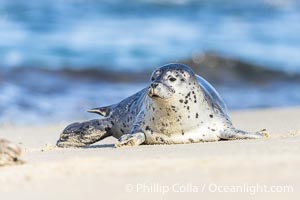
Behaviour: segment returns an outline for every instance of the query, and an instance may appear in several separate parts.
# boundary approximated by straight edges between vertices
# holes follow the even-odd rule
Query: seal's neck
[[[146,111],[150,116],[154,116],[157,118],[162,118],[166,120],[171,120],[188,122],[189,120],[194,119],[200,118],[200,114],[204,112],[210,107],[207,102],[203,100],[204,98],[203,93],[198,91],[191,91],[185,94],[180,94],[179,96],[175,97],[165,100],[153,99],[147,96],[146,105]]]

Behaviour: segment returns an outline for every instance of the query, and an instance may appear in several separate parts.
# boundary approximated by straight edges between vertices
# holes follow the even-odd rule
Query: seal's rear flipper
[[[88,111],[88,112],[93,113],[95,113],[101,115],[105,117],[109,116],[110,112],[111,114],[112,106],[107,106],[105,107],[94,108],[89,110]]]
[[[70,147],[84,147],[99,141],[107,137],[112,136],[112,134],[111,127],[112,129],[111,119],[107,118],[105,119],[99,119],[87,121],[79,123],[78,122],[74,123],[71,124],[66,127],[60,135],[60,137],[56,145],[63,148]]]

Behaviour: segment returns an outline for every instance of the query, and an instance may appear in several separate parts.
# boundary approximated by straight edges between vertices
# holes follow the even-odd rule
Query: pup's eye
[[[176,78],[172,77],[168,79],[172,82],[176,81]]]
[[[152,76],[151,81],[154,81],[156,79],[153,77]]]

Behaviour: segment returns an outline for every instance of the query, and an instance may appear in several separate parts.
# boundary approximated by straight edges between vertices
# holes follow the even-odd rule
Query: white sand
[[[0,168],[0,199],[86,199],[90,198],[97,199],[162,199],[166,198],[174,199],[191,198],[196,199],[214,197],[225,199],[299,199],[300,191],[300,108],[286,108],[284,109],[277,109],[237,112],[232,114],[232,120],[236,127],[250,131],[256,131],[266,128],[271,135],[270,139],[254,140],[227,141],[184,145],[143,146],[131,148],[114,149],[112,144],[117,140],[111,138],[107,139],[88,148],[80,149],[59,149],[54,147],[60,132],[66,124],[62,125],[34,127],[1,127],[0,135],[17,143],[22,142],[21,146],[25,149],[24,156],[27,162],[25,165]],[[273,186],[278,186],[277,190],[284,190],[283,185],[287,185],[286,191],[293,189],[293,192],[264,192],[264,190],[275,190]],[[245,192],[226,192],[226,190],[236,190]],[[216,186],[223,192],[216,192]],[[258,194],[252,194],[256,190]]]

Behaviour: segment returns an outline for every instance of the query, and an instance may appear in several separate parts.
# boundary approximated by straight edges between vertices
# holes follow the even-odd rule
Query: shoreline
[[[137,187],[156,188],[178,184],[188,188],[212,184],[224,186],[242,185],[247,184],[251,186],[259,184],[268,186],[277,185],[288,185],[293,186],[293,192],[278,193],[260,192],[254,197],[264,199],[269,198],[278,199],[283,198],[296,199],[300,192],[300,174],[299,170],[300,162],[300,117],[300,107],[248,110],[232,112],[231,116],[234,124],[237,128],[249,131],[256,131],[266,128],[271,138],[255,140],[240,140],[174,145],[152,145],[117,149],[113,148],[114,138],[108,138],[87,148],[77,149],[61,149],[55,147],[55,143],[65,124],[27,127],[1,127],[1,136],[16,143],[22,142],[26,164],[22,165],[0,168],[0,189],[2,198],[17,199],[36,199],[40,198],[47,199],[61,199],[70,198],[74,199],[91,198],[95,199],[102,198],[126,198],[138,199],[142,197],[146,199],[159,198],[163,195],[161,191],[136,191]],[[250,200],[253,196],[249,192],[227,193],[206,191],[176,193],[176,191],[166,192],[167,198],[178,199],[184,197],[197,198],[202,197],[245,198]],[[131,192],[125,187],[133,187]]]

